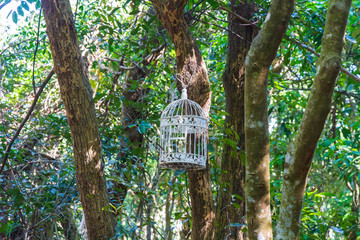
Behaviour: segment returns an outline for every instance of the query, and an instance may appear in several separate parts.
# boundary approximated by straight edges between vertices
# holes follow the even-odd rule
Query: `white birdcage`
[[[160,154],[159,167],[164,168],[190,170],[204,169],[206,167],[207,153],[207,134],[208,128],[207,117],[199,104],[191,100],[187,99],[187,90],[184,88],[181,95],[181,99],[175,101],[169,104],[162,113],[160,120],[160,146],[161,144]]]

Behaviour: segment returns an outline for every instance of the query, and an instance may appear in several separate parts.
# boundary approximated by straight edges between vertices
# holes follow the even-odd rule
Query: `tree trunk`
[[[176,175],[174,174],[172,178],[170,187],[169,188],[166,196],[165,211],[165,222],[164,239],[166,240],[170,240],[173,238],[172,235],[171,224],[171,220],[172,210],[174,202],[174,198],[173,194],[174,190],[174,186],[176,183]]]
[[[325,122],[330,110],[332,97],[336,80],[341,67],[341,54],[343,46],[343,40],[348,17],[351,4],[351,0],[330,0],[328,10],[324,33],[322,40],[322,48],[317,71],[304,114],[302,118],[299,131],[295,139],[289,146],[285,159],[283,179],[282,198],[280,210],[279,220],[276,231],[276,239],[298,239],[300,225],[303,195],[306,187],[307,179],[315,149],[319,138],[324,127]]]
[[[226,111],[229,115],[226,116],[225,123],[225,128],[229,130],[225,133],[225,137],[237,143],[236,148],[225,143],[221,166],[221,172],[219,193],[217,202],[216,217],[215,239],[221,240],[225,239],[245,239],[245,235],[242,231],[245,221],[245,144],[244,115],[244,108],[245,58],[253,38],[256,34],[257,30],[251,26],[244,26],[240,20],[230,12],[228,18],[229,24],[227,59],[225,70],[223,76],[223,81],[226,98]],[[235,0],[231,0],[230,6],[231,11],[249,20],[255,13],[255,5],[241,2],[237,4]],[[226,227],[231,224],[236,225],[233,227]]]
[[[60,88],[61,97],[66,109],[67,119],[71,132],[76,172],[77,184],[86,222],[88,239],[108,239],[114,236],[113,220],[112,215],[108,209],[108,195],[104,173],[104,166],[102,160],[100,138],[91,89],[88,78],[84,70],[84,63],[79,49],[76,31],[69,1],[67,0],[42,0],[41,3],[44,10],[47,32],[49,38],[54,65],[54,69],[57,75]]]
[[[125,80],[123,88],[124,92],[124,98],[122,101],[122,126],[124,127],[125,137],[125,141],[122,141],[121,149],[117,157],[122,163],[120,167],[125,168],[129,165],[133,166],[135,162],[133,156],[137,155],[138,157],[144,153],[143,146],[144,139],[143,135],[135,125],[145,119],[145,109],[138,105],[143,102],[143,97],[148,93],[149,89],[147,88],[143,88],[144,79],[148,76],[149,72],[146,70],[149,65],[157,61],[165,46],[160,44],[159,40],[149,40],[149,35],[141,35],[140,47],[147,50],[144,58],[141,63],[141,67],[134,64],[133,69],[129,70],[126,74]],[[125,199],[128,189],[127,185],[118,182],[114,182],[115,186],[115,190],[113,193],[115,203],[121,206]],[[147,21],[151,16],[155,16],[155,8],[150,8],[142,17]],[[149,50],[148,46],[149,41],[153,41],[154,45],[157,44],[157,48]],[[123,64],[123,60],[118,60],[121,66]],[[134,90],[134,83],[137,82],[137,86]],[[125,175],[125,181],[130,181]],[[117,167],[119,173],[121,171],[119,167]],[[159,32],[164,28],[160,27]],[[151,25],[154,25],[154,20]]]
[[[267,94],[268,72],[271,64],[276,55],[277,50],[285,32],[292,12],[294,7],[294,0],[273,0],[262,28],[258,35],[254,38],[247,56],[245,64],[245,137],[246,159],[246,210],[249,239],[272,239],[272,234],[270,204],[270,185],[269,162],[269,144],[268,127]]]
[[[161,21],[175,46],[176,56],[177,71],[183,78],[185,84],[189,83],[188,90],[188,98],[198,103],[208,116],[211,102],[211,94],[207,71],[205,64],[199,49],[184,19],[184,10],[187,0],[151,0],[157,12],[159,20]],[[211,187],[209,166],[204,170],[188,172],[189,180],[189,187],[191,199],[192,211],[192,233],[191,238],[194,240],[203,240],[212,238],[215,216],[213,208],[212,192]],[[178,80],[178,89],[181,89],[181,85]],[[191,82],[188,82],[191,76],[193,76]]]

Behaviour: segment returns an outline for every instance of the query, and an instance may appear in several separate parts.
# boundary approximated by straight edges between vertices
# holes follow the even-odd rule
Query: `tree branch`
[[[249,25],[255,28],[256,29],[260,30],[261,28],[255,24],[256,23],[250,21],[235,13],[228,9],[224,6],[220,4],[219,10],[220,9],[224,10],[226,11],[234,16],[244,23]],[[307,45],[298,41],[298,40],[290,38],[290,37],[285,35],[285,38],[291,42],[302,48],[307,50],[312,53],[318,57],[320,57],[320,54],[315,51],[314,49]],[[342,67],[339,70],[351,78],[360,83],[360,78],[358,77],[354,74],[350,72],[346,69]]]
[[[11,2],[11,0],[6,0],[1,4],[0,5],[0,10]]]
[[[285,158],[284,167],[282,193],[282,198],[280,208],[279,219],[276,230],[276,239],[298,239],[299,235],[300,224],[302,208],[302,203],[308,176],[316,147],[331,107],[332,98],[336,81],[341,67],[341,55],[344,43],[343,40],[348,19],[351,4],[351,0],[331,0],[329,1],[324,33],[322,38],[321,53],[318,62],[317,71],[310,94],[300,125],[298,133],[295,138],[289,145]]]
[[[286,36],[289,41],[295,44],[300,47],[305,49],[312,53],[318,57],[320,57],[320,54],[318,53],[312,48],[302,43],[295,39],[289,38],[291,37]],[[342,66],[339,70],[351,78],[360,83],[360,78],[353,74],[344,68]]]
[[[40,87],[35,95],[33,102],[27,113],[25,117],[18,128],[15,134],[8,145],[4,154],[4,156],[2,160],[2,165],[0,169],[0,175],[2,173],[7,161],[9,153],[13,144],[19,135],[22,129],[30,117],[36,105],[37,101],[42,93],[44,91],[43,90],[54,74],[54,70],[52,69]]]

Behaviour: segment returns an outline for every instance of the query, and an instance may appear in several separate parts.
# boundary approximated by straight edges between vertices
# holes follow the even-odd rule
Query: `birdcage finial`
[[[183,87],[181,95],[181,99],[187,99],[187,90],[188,89],[184,88]]]

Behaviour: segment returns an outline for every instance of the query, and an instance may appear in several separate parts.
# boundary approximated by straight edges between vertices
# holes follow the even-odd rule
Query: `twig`
[[[352,78],[356,81],[360,83],[360,78],[355,75],[354,74],[349,72],[348,70],[343,68],[342,66],[340,69],[341,73],[342,72],[351,78]]]
[[[256,29],[260,30],[261,28],[255,24],[243,17],[228,9],[224,6],[220,4],[219,9],[220,9],[224,10],[238,18],[241,21],[245,23],[250,25]],[[320,54],[316,53],[316,51],[310,47],[305,44],[300,42],[297,40],[293,39],[288,36],[285,36],[289,41],[294,43],[300,47],[304,48],[318,57],[320,57]],[[360,83],[360,78],[353,74],[344,68],[342,66],[339,70],[351,78]]]
[[[99,66],[101,70],[105,70],[110,72],[111,73],[115,75],[119,75],[123,74],[123,71],[120,70],[131,70],[136,68],[136,66],[131,67],[119,66],[119,70],[118,72],[114,71],[110,68],[105,66],[102,64],[102,60],[99,60]],[[119,62],[121,62],[121,60],[117,59],[110,58],[106,57],[105,59],[112,61]]]
[[[78,7],[79,0],[77,0],[76,3],[76,5],[74,17],[74,25],[76,22],[77,15]]]
[[[235,35],[239,38],[244,40],[244,38],[235,32],[221,26],[216,24],[210,24],[219,28]],[[197,19],[198,21],[203,23],[206,24],[207,22],[200,20],[202,19]]]
[[[2,161],[2,165],[0,169],[0,175],[2,173],[7,161],[9,153],[13,144],[19,135],[26,122],[27,122],[31,115],[40,96],[43,91],[43,90],[54,74],[55,73],[53,69],[52,69],[40,87],[35,95],[33,102],[27,113],[25,117],[21,123],[15,134],[7,147]]]
[[[252,27],[258,30],[262,29],[254,23],[241,16],[234,12],[228,9],[220,3],[219,9],[225,10],[227,12],[233,15],[239,19],[241,21],[246,24],[247,24]]]
[[[360,100],[360,97],[358,95],[351,93],[348,92],[344,90],[334,90],[334,92],[345,95],[349,97],[352,97],[358,100]],[[311,88],[283,88],[280,90],[291,91],[311,91]]]
[[[6,0],[1,4],[0,5],[0,10],[12,1],[10,0]]]
[[[28,39],[26,39],[19,42],[18,43],[14,43],[9,45],[4,49],[0,52],[0,56],[6,51],[10,48],[21,44],[22,43],[32,40],[35,40],[31,38]]]
[[[291,37],[286,36],[287,39],[291,42],[292,42],[298,46],[303,48],[314,54],[315,56],[320,57],[320,54],[315,51],[315,50],[308,46],[302,43],[295,39],[289,38]],[[351,73],[347,70],[342,67],[340,69],[341,73],[342,72],[351,78],[360,83],[360,78],[355,75]]]

